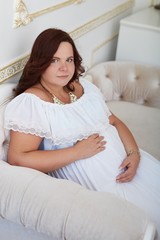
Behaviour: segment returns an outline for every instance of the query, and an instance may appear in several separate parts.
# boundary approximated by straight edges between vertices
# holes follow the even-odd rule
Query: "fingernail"
[[[121,166],[119,166],[119,170],[122,170],[124,168]]]

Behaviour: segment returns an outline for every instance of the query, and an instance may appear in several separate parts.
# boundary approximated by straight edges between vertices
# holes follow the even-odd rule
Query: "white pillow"
[[[40,172],[32,169],[21,167],[11,166],[3,161],[0,161],[0,214],[2,217],[14,222],[51,236],[53,239],[80,240],[104,240],[108,239],[112,240],[119,239],[117,240],[131,239],[129,240],[141,239],[147,232],[149,228],[149,235],[154,234],[155,228],[149,220],[145,213],[133,205],[119,198],[112,194],[92,191],[88,190],[77,184],[67,180],[56,179]]]

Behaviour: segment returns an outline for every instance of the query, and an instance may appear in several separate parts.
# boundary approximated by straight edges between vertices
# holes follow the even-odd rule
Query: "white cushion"
[[[72,240],[104,240],[108,239],[113,240],[117,239],[120,240],[129,240],[141,239],[146,234],[151,237],[155,232],[154,226],[149,220],[147,216],[139,209],[133,205],[109,193],[96,192],[88,190],[77,184],[70,181],[57,179],[51,177],[38,171],[28,168],[11,166],[7,163],[0,160],[0,215],[5,218],[50,236],[55,240],[61,239]]]

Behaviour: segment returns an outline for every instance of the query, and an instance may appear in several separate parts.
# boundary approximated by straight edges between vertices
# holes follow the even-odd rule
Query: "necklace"
[[[44,86],[40,81],[40,84],[45,91],[49,93],[54,103],[61,105],[65,105],[65,103],[64,103],[52,93],[45,87]],[[77,96],[71,92],[68,92],[70,98],[70,102],[72,103],[76,101],[77,101]]]

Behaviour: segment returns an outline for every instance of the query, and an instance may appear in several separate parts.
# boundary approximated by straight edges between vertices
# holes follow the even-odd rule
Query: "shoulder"
[[[78,98],[82,96],[84,92],[84,90],[82,85],[79,81],[75,81],[74,80],[73,85],[75,89],[74,92],[75,94]]]
[[[37,84],[29,88],[24,92],[26,93],[30,93],[38,97],[42,100],[48,102],[52,102],[52,100],[49,95],[45,93],[42,89],[39,84]]]

